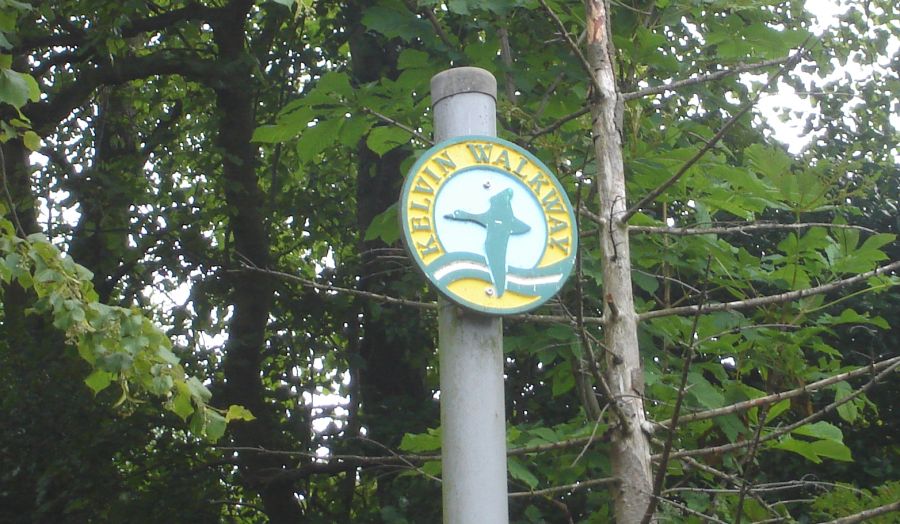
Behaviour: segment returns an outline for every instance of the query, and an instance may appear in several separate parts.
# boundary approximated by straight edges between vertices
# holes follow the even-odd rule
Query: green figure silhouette
[[[510,236],[527,233],[531,229],[529,225],[519,220],[514,216],[511,205],[513,193],[512,189],[508,188],[490,198],[490,204],[487,212],[475,214],[460,210],[444,216],[448,219],[472,222],[486,228],[485,252],[487,262],[493,283],[499,298],[506,291],[507,251]]]

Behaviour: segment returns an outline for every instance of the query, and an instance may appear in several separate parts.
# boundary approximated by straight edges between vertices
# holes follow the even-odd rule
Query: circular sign
[[[536,308],[558,292],[573,269],[578,239],[575,217],[566,193],[552,172],[538,159],[517,145],[494,137],[469,136],[444,141],[429,149],[409,171],[403,187],[400,202],[403,237],[411,256],[430,281],[448,298],[465,307],[484,313],[499,315],[518,313]]]

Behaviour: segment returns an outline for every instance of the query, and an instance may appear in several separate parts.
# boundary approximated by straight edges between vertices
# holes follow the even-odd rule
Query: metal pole
[[[439,336],[442,440],[443,520],[444,524],[508,524],[504,387],[501,319],[466,311],[441,298],[439,313]],[[492,74],[480,68],[462,67],[441,72],[431,79],[431,92],[434,115],[434,141],[468,135],[496,136],[496,81]]]

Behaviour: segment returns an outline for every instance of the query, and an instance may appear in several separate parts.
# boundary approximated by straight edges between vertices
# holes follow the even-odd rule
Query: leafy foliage
[[[615,474],[609,451],[619,421],[602,385],[604,287],[591,126],[592,82],[548,15],[549,8],[574,40],[585,30],[584,6],[577,2],[490,1],[214,2],[113,3],[89,0],[26,4],[0,0],[0,121],[4,171],[0,277],[4,281],[0,362],[2,406],[30,423],[0,431],[0,506],[76,520],[117,520],[180,514],[191,521],[438,522],[439,383],[433,311],[408,305],[435,300],[398,243],[396,196],[405,171],[428,146],[432,130],[428,80],[447,66],[486,67],[498,78],[499,135],[526,146],[556,171],[571,200],[582,209],[579,269],[560,297],[541,310],[544,320],[508,318],[505,329],[505,361],[512,521],[519,522],[610,522],[613,496],[602,481]],[[896,6],[885,0],[847,4],[835,31],[823,31],[801,3],[754,0],[610,2],[618,87],[626,95],[620,127],[630,205],[672,177],[732,119],[735,123],[681,178],[631,217],[632,274],[644,373],[642,393],[649,420],[662,424],[682,405],[659,516],[689,523],[700,513],[728,521],[780,517],[803,522],[852,514],[890,501],[896,473],[896,373],[858,395],[873,373],[803,388],[896,356],[896,269],[843,286],[840,282],[898,261],[896,101]],[[773,139],[773,123],[741,109],[770,94],[792,90],[811,104],[783,108],[783,117],[804,122],[808,145],[798,152]],[[832,486],[792,504],[779,483],[806,480],[809,472]],[[737,303],[788,293],[795,297],[694,314],[678,306]],[[46,435],[56,419],[86,460],[70,456]],[[657,426],[652,442],[657,459],[670,432]],[[160,496],[170,478],[185,497]],[[75,473],[92,481],[67,490]],[[802,47],[798,66],[785,60]],[[18,442],[32,442],[17,461]],[[197,435],[221,444],[202,447]],[[835,284],[822,294],[805,290]]]

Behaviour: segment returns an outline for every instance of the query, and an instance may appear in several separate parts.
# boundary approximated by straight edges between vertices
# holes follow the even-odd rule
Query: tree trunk
[[[612,397],[624,418],[612,437],[612,458],[613,472],[620,482],[614,497],[616,521],[622,524],[640,523],[648,505],[652,488],[651,458],[648,438],[642,430],[646,420],[643,405],[643,375],[637,339],[637,318],[633,300],[629,240],[626,224],[619,219],[626,209],[626,192],[622,151],[622,124],[624,104],[615,81],[615,59],[608,7],[603,0],[586,0],[588,61],[593,71],[595,86],[591,103],[592,131],[598,170],[596,178],[600,200],[599,213],[602,219],[600,230],[604,286],[604,337],[606,349],[607,379]]]
[[[270,259],[270,241],[263,208],[264,198],[256,172],[257,148],[249,141],[256,126],[254,115],[255,92],[250,58],[244,46],[246,17],[253,4],[248,1],[237,1],[224,8],[213,29],[221,64],[231,70],[232,79],[226,86],[216,90],[216,104],[220,117],[217,142],[223,161],[222,170],[234,241],[233,261],[245,260],[258,267],[267,267]],[[238,273],[230,279],[231,291],[229,302],[234,308],[229,325],[223,367],[225,379],[223,402],[242,404],[251,410],[256,417],[253,421],[236,424],[232,430],[235,445],[281,449],[281,430],[277,414],[265,398],[265,388],[261,380],[267,324],[273,298],[273,284],[263,275]],[[259,494],[269,521],[275,523],[299,522],[302,516],[291,481],[279,479],[279,473],[288,467],[280,458],[256,453],[241,457],[241,482],[244,487]]]

